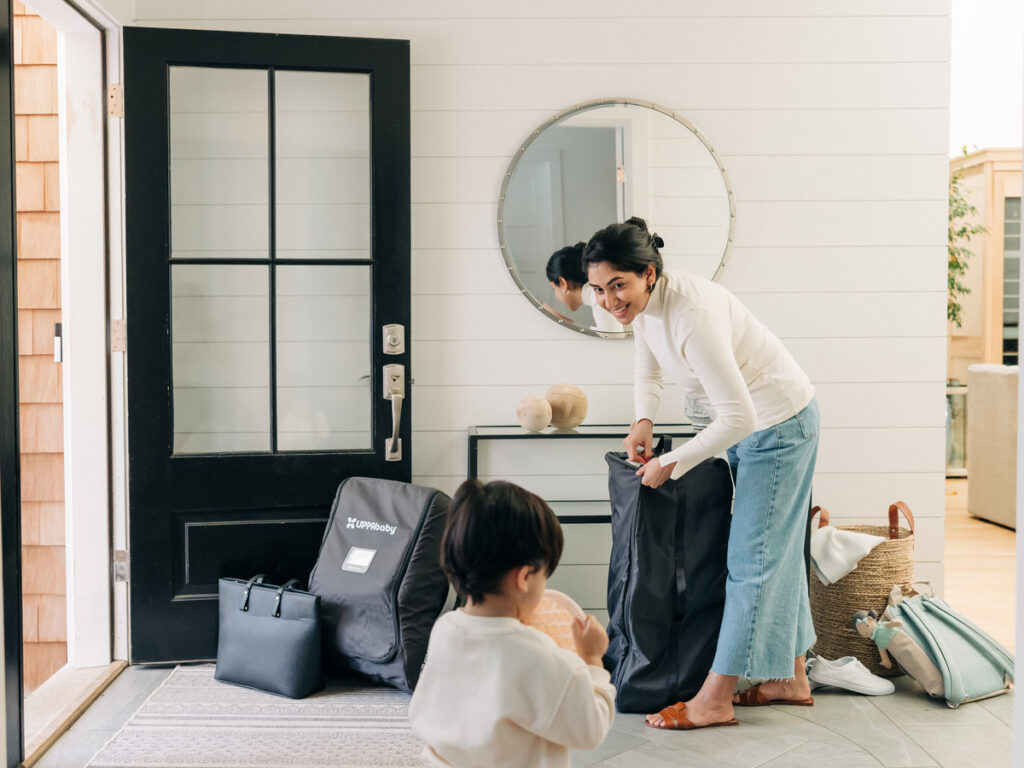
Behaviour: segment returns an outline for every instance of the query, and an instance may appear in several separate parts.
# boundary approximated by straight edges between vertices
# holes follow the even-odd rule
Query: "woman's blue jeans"
[[[749,435],[727,451],[735,482],[735,497],[728,549],[728,575],[724,616],[712,669],[715,673],[759,679],[788,679],[794,676],[794,659],[807,651],[816,639],[810,612],[804,551],[812,479],[817,456],[819,413],[815,399],[789,420]]]

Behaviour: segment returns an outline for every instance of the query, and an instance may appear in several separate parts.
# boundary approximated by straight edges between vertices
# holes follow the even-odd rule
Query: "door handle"
[[[402,408],[405,392],[405,373],[404,366],[400,364],[388,364],[383,367],[384,379],[384,398],[391,401],[392,423],[392,434],[385,442],[385,461],[402,461],[402,442],[399,436]]]

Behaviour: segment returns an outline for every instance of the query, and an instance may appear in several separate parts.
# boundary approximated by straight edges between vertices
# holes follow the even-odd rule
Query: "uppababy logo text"
[[[354,517],[348,517],[346,528],[351,529],[371,530],[377,532],[383,532],[393,536],[397,530],[396,526],[388,524],[383,524],[373,521],[360,520]]]

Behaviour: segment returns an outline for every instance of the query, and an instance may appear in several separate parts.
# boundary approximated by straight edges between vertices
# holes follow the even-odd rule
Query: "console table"
[[[585,441],[592,441],[584,451],[576,450],[575,454],[582,457],[586,452],[596,458],[600,467],[600,474],[606,475],[603,455],[608,451],[623,451],[622,440],[628,433],[629,425],[582,425],[573,429],[558,429],[550,427],[537,432],[530,432],[517,425],[481,425],[468,427],[468,478],[487,477],[501,477],[502,472],[506,475],[523,475],[521,467],[511,466],[503,468],[487,467],[492,471],[480,472],[482,444],[494,441],[522,441],[523,455],[540,456],[549,451],[559,451],[564,456],[570,440],[577,445]],[[594,493],[586,493],[582,497],[576,493],[538,493],[554,508],[556,504],[564,511],[556,509],[562,522],[574,523],[595,522],[608,522],[610,518],[607,507],[608,496],[606,491],[593,499]],[[674,447],[693,437],[697,433],[692,424],[666,424],[655,427],[655,437],[666,435],[672,437]],[[566,504],[599,504],[604,513],[596,515],[601,520],[593,520],[594,514],[583,514],[580,506],[566,508]]]

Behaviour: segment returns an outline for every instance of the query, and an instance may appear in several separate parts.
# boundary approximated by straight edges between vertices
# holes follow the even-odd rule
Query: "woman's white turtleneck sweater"
[[[713,421],[692,439],[660,457],[662,467],[675,461],[672,477],[677,478],[707,458],[718,455],[751,433],[777,424],[799,413],[814,398],[814,386],[778,338],[753,316],[734,295],[722,286],[689,273],[664,271],[658,280],[645,308],[632,322],[635,343],[634,386],[636,419],[655,420],[665,376],[681,385],[695,401],[708,408]]]

